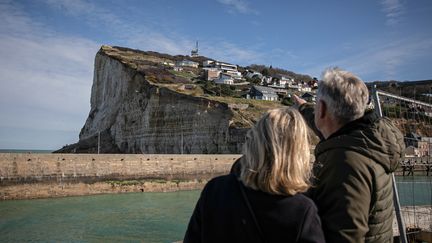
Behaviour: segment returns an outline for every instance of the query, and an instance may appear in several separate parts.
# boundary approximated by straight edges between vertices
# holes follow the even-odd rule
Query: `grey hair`
[[[322,75],[322,80],[318,84],[317,99],[321,99],[325,102],[330,113],[334,115],[337,120],[342,124],[344,124],[357,119],[363,116],[368,103],[369,95],[368,89],[361,79],[350,72],[336,68],[327,68]]]

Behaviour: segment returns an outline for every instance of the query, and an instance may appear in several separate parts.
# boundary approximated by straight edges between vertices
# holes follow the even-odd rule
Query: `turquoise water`
[[[190,217],[200,192],[196,191],[182,191],[184,192],[161,193],[141,193],[119,194],[52,199],[5,201],[0,202],[0,242],[134,242],[170,242],[182,240]]]
[[[190,217],[199,195],[200,191],[183,191],[168,193],[140,193],[118,194],[50,199],[6,201],[0,201],[0,242],[138,242],[171,242],[182,240]],[[427,177],[397,177],[401,205],[432,205],[432,176]]]
[[[432,205],[432,176],[407,176],[403,177],[399,175],[396,179],[399,197],[400,197],[400,202],[401,206],[418,205]]]

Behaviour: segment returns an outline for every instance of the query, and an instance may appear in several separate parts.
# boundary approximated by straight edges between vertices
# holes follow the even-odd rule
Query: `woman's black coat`
[[[209,242],[296,242],[324,242],[324,237],[321,226],[316,207],[312,200],[301,194],[297,194],[294,196],[281,196],[271,195],[263,192],[250,189],[244,186],[233,173],[228,175],[219,177],[213,179],[207,184],[202,192],[192,216],[185,236],[184,243]],[[244,189],[262,232],[262,238],[257,227],[241,193],[240,186]]]

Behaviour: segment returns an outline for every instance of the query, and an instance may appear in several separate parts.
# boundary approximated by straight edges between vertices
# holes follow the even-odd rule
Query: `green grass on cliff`
[[[188,71],[179,71],[169,70],[169,72],[177,76],[182,77],[191,81],[191,80],[197,76],[197,75],[192,73]]]
[[[233,121],[232,125],[236,127],[250,127],[259,120],[264,113],[271,109],[274,109],[284,107],[281,103],[277,102],[261,100],[247,99],[242,98],[226,97],[211,96],[206,98],[228,104],[249,104],[248,108],[241,110],[233,109]]]

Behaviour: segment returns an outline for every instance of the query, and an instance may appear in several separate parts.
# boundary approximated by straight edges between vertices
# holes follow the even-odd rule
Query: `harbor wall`
[[[53,197],[107,193],[131,192],[169,191],[199,189],[203,187],[208,180],[214,177],[228,173],[234,161],[238,159],[241,155],[193,155],[129,154],[52,154],[0,153],[0,200],[15,199],[23,199]]]
[[[91,182],[103,180],[120,179],[143,179],[147,178],[172,179],[206,179],[228,172],[233,162],[241,156],[239,155],[156,155],[122,154],[25,154],[3,153],[0,156],[0,185],[7,185],[24,183],[58,181],[64,181]]]

